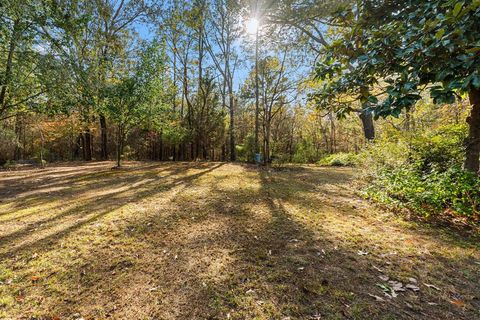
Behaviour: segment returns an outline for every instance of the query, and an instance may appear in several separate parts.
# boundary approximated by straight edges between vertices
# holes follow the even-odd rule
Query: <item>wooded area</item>
[[[0,2],[0,306],[1,319],[286,319],[472,319],[480,317],[479,275],[480,167],[480,0],[190,0],[4,0]],[[104,291],[116,293],[111,305]],[[105,278],[115,278],[111,285]]]

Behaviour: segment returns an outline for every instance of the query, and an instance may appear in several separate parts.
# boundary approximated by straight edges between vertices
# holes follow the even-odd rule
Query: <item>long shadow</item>
[[[217,175],[215,182],[203,187],[197,199],[182,198],[182,193],[178,192],[178,205],[169,212],[160,212],[138,217],[134,222],[126,222],[121,228],[127,231],[120,238],[133,245],[119,248],[108,246],[98,248],[81,257],[81,261],[68,268],[62,279],[69,291],[53,296],[45,308],[57,311],[61,315],[70,315],[82,308],[94,318],[197,319],[287,319],[441,319],[447,314],[449,319],[473,319],[476,315],[470,310],[458,310],[438,299],[439,305],[425,310],[405,310],[404,301],[399,298],[390,302],[375,302],[367,293],[381,294],[370,290],[378,289],[375,284],[379,281],[371,266],[380,263],[376,257],[358,255],[356,246],[334,242],[335,234],[320,225],[313,229],[289,211],[288,205],[307,206],[302,200],[316,200],[307,196],[323,184],[326,188],[332,180],[320,177],[312,171],[292,172],[267,172],[248,167],[243,175],[248,180],[247,174],[254,174],[260,188],[239,185],[238,189],[226,190],[219,185],[230,179],[228,171],[216,170],[222,165],[213,165],[197,173],[158,183],[146,184],[129,195],[120,193],[111,199],[113,208],[140,199],[148,200],[151,195],[167,194],[177,186],[183,187],[180,191],[188,191],[198,179],[208,173]],[[110,212],[111,208],[97,212],[88,219],[41,240],[36,244],[23,247],[21,251],[41,252],[53,249],[57,242],[82,226],[93,223]],[[449,264],[461,265],[468,262],[439,259],[438,273]],[[95,304],[102,306],[102,313],[95,314],[89,306]],[[348,182],[348,177],[338,173],[338,181]],[[466,287],[465,292],[474,292],[478,284]],[[436,294],[432,288],[432,292],[420,299],[429,299]],[[99,199],[100,204],[108,199]],[[174,170],[176,175],[183,172]]]
[[[8,248],[9,244],[29,235],[32,231],[37,232],[47,230],[65,218],[80,218],[87,212],[94,212],[99,210],[100,212],[93,217],[79,223],[77,223],[65,229],[44,238],[32,244],[22,245],[13,249],[8,250],[0,255],[1,259],[18,253],[25,250],[30,250],[34,249],[38,251],[46,243],[52,244],[73,231],[87,224],[95,221],[106,214],[118,208],[135,201],[139,201],[160,192],[165,193],[180,185],[185,188],[191,185],[195,180],[208,173],[222,166],[224,164],[217,164],[212,166],[190,166],[190,168],[202,168],[203,170],[198,173],[174,179],[167,183],[160,181],[155,181],[123,190],[107,194],[82,203],[54,216],[39,220],[25,228],[18,230],[0,238],[0,247]],[[179,170],[178,168],[168,175],[176,176],[179,172],[189,170],[188,165]],[[142,181],[146,176],[134,178],[136,182]],[[102,209],[107,205],[107,210]],[[127,193],[131,193],[128,197]]]
[[[163,164],[143,165],[139,167],[128,168],[113,171],[108,167],[96,172],[88,172],[86,174],[82,171],[76,175],[65,179],[61,177],[56,178],[57,183],[48,187],[65,188],[60,190],[50,192],[47,194],[40,194],[34,191],[41,191],[45,184],[40,182],[30,183],[24,181],[21,183],[24,188],[29,190],[33,194],[22,197],[18,196],[25,191],[18,192],[13,200],[10,200],[12,204],[9,210],[5,210],[0,213],[0,216],[5,216],[17,211],[26,207],[40,206],[56,199],[62,201],[62,206],[66,198],[77,198],[84,192],[106,188],[112,189],[118,187],[122,184],[136,182],[145,178],[159,178],[159,174],[165,172],[169,175],[177,175],[189,169],[198,169],[207,168],[212,164],[202,164],[180,163],[181,164],[161,163]],[[124,175],[125,171],[131,175]]]

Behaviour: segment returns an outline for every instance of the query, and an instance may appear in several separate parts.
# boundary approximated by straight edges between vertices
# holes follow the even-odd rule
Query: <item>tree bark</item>
[[[16,139],[15,143],[14,156],[14,160],[18,161],[19,160],[23,158],[22,155],[22,149],[20,146],[20,142],[22,134],[23,131],[24,133],[24,127],[23,122],[21,118],[21,115],[17,114],[16,116],[15,123],[15,133]]]
[[[89,128],[86,128],[85,132],[84,133],[85,144],[84,155],[85,155],[84,160],[87,161],[91,161],[92,159],[92,154],[91,137],[91,133]]]
[[[367,141],[371,141],[374,140],[375,136],[375,132],[373,118],[372,114],[364,111],[362,111],[359,115],[360,119],[361,119],[364,136]]]
[[[269,118],[267,123],[266,124],[264,142],[264,164],[265,166],[269,166],[270,162],[270,145],[271,125],[271,118]]]
[[[255,155],[254,156],[256,160],[256,155],[259,151],[259,81],[258,68],[259,70],[258,61],[258,55],[259,51],[258,44],[258,39],[259,33],[257,27],[257,30],[255,40],[255,99],[256,97],[255,106],[255,152],[254,150]]]
[[[103,160],[107,160],[108,158],[108,151],[107,147],[108,143],[107,132],[107,128],[106,119],[104,115],[100,115],[100,119],[101,137],[101,159]]]
[[[236,160],[236,153],[235,132],[235,125],[234,114],[235,100],[233,94],[232,85],[231,83],[229,91],[230,103],[230,125],[229,129],[230,137],[230,161],[235,162]]]
[[[161,130],[159,136],[159,160],[162,161],[164,160],[163,154],[164,154],[163,137],[163,130]]]
[[[121,158],[123,154],[123,148],[125,136],[124,135],[123,128],[119,127],[118,129],[117,142],[117,167],[121,167]]]
[[[469,97],[472,108],[470,116],[466,119],[469,126],[469,132],[466,143],[466,158],[464,164],[464,169],[477,173],[479,172],[480,160],[480,89],[471,88],[469,93]]]
[[[19,32],[20,22],[17,18],[14,22],[11,40],[10,41],[7,59],[5,69],[4,77],[2,83],[0,83],[0,116],[6,111],[7,105],[6,99],[7,87],[9,86],[12,76],[12,71],[13,57]]]

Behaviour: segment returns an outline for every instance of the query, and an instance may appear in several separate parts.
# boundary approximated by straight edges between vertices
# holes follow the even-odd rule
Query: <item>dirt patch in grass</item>
[[[444,229],[430,228],[414,222],[403,220],[356,197],[352,182],[354,169],[341,168],[295,167],[278,170],[261,170],[249,165],[213,163],[128,163],[124,170],[111,170],[113,163],[76,163],[0,174],[0,318],[11,319],[382,319],[472,319],[480,318],[480,254],[478,242]]]

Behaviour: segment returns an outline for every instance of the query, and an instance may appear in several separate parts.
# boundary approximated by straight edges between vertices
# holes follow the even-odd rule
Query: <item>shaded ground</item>
[[[245,165],[210,163],[129,163],[125,170],[111,170],[112,163],[54,165],[46,169],[0,173],[0,318],[13,319],[259,319],[480,319],[480,253],[478,241],[464,239],[445,230],[432,229],[402,220],[371,206],[354,195],[351,169],[301,167],[269,172]],[[401,291],[396,298],[386,297],[394,285],[387,281],[399,281],[420,289]]]

